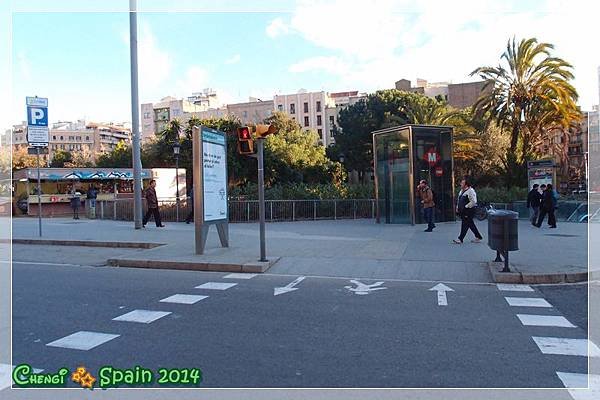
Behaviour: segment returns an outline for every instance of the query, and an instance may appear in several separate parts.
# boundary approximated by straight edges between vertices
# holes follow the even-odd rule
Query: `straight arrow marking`
[[[299,289],[294,287],[296,285],[303,281],[306,277],[304,276],[300,276],[293,281],[287,285],[283,287],[278,287],[274,288],[274,296],[294,291]]]
[[[437,295],[438,303],[439,306],[446,306],[448,305],[446,292],[449,291],[454,291],[453,289],[447,286],[442,283],[440,283],[435,286],[429,289],[429,291],[437,291]]]

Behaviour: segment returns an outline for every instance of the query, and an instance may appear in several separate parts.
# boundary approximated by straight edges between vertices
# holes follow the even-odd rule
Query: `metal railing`
[[[295,221],[318,220],[357,219],[371,219],[375,217],[375,199],[335,199],[331,200],[265,200],[265,216],[267,221]],[[96,218],[101,219],[124,220],[133,221],[133,202],[131,198],[106,201],[97,201],[96,208]],[[236,200],[229,202],[229,222],[258,222],[258,200]],[[162,221],[176,221],[177,209],[175,200],[159,200]],[[179,221],[183,221],[191,210],[192,204],[188,200],[182,199],[179,206]]]

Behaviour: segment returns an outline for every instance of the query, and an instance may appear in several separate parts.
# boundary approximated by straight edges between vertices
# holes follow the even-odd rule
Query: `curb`
[[[122,242],[100,241],[72,240],[44,239],[12,239],[13,244],[47,245],[72,246],[97,247],[120,248],[127,248],[150,249],[165,245],[164,243],[133,242]]]
[[[493,282],[497,283],[520,284],[549,284],[572,283],[588,281],[589,276],[587,272],[571,272],[567,273],[563,272],[551,273],[527,273],[519,272],[514,266],[510,266],[511,272],[505,273],[501,271],[505,265],[501,262],[489,262],[488,264]]]
[[[191,261],[144,260],[134,259],[118,259],[114,258],[107,261],[108,266],[119,267],[136,268],[159,269],[184,270],[202,271],[225,272],[256,273],[264,273],[273,265],[279,261],[280,257],[275,257],[266,262],[253,262],[234,264],[236,263],[222,263],[202,261],[197,262]]]

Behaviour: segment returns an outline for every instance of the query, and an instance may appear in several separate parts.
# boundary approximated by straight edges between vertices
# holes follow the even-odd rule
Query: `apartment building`
[[[249,102],[230,104],[227,105],[227,114],[236,117],[240,120],[242,124],[255,124],[262,123],[264,120],[272,115],[274,110],[274,100],[269,100],[263,101],[256,98],[250,98]]]
[[[192,114],[209,110],[205,104],[195,104],[188,100],[182,99],[178,99],[168,96],[155,103],[147,103],[141,104],[141,138],[142,142],[152,139],[155,135],[163,130],[169,121],[175,119],[188,120]]]
[[[86,122],[82,120],[74,122],[59,122],[52,124],[49,134],[48,156],[51,160],[57,151],[64,151],[73,153],[82,151],[86,151],[96,157],[100,154],[112,151],[120,141],[124,141],[127,145],[131,144],[131,130],[123,124]],[[12,134],[12,143],[13,149],[28,146],[26,121],[13,127]]]
[[[336,128],[339,129],[338,120],[339,114],[341,110],[366,98],[366,94],[355,91],[348,91],[344,92],[338,92],[330,93],[329,96],[333,101],[333,105],[326,108],[327,135],[323,140],[323,145],[329,146],[335,143],[335,138],[334,136]]]
[[[328,127],[326,109],[329,107],[335,107],[335,101],[325,92],[309,92],[302,90],[296,94],[280,95],[275,95],[273,101],[275,110],[286,113],[295,119],[302,128],[309,130],[314,130],[319,136],[319,142],[325,146],[328,146],[328,135],[326,135]]]
[[[446,82],[440,82],[430,83],[426,80],[418,78],[416,86],[411,86],[411,81],[406,79],[401,79],[395,82],[395,89],[416,93],[420,93],[433,98],[440,98],[446,101],[453,107],[461,109],[474,105],[483,90],[485,82],[481,81],[454,84]]]

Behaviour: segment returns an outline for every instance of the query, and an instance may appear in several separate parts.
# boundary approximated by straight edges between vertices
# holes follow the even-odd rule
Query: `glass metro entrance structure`
[[[421,179],[427,180],[434,193],[436,201],[435,212],[435,222],[455,221],[455,210],[452,144],[452,127],[446,126],[412,125],[401,125],[372,132],[375,180],[376,208],[376,223],[407,224],[415,224],[424,223],[422,209],[416,187]]]

